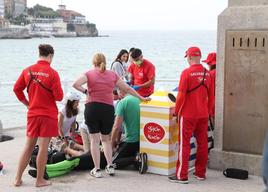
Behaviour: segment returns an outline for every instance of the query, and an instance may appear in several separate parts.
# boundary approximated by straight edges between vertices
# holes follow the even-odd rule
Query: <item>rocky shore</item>
[[[31,34],[27,28],[0,28],[0,39],[27,39],[32,38],[51,37],[51,36],[63,38],[68,37],[98,37],[98,31],[95,24],[85,25],[81,25],[76,24],[78,25],[73,25],[73,30],[66,33],[54,33],[50,35],[46,34],[32,33]]]
[[[31,38],[30,33],[29,35],[29,30],[25,28],[3,28],[1,29],[0,30],[0,39],[27,39]]]

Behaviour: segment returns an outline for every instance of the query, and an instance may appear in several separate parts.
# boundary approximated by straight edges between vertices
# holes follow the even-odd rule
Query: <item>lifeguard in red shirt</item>
[[[50,66],[53,60],[54,50],[52,46],[45,44],[39,46],[39,61],[35,64],[23,70],[15,84],[13,90],[20,101],[28,108],[27,119],[27,140],[22,154],[20,158],[14,185],[19,187],[22,183],[22,175],[30,159],[33,150],[38,139],[39,150],[37,158],[37,174],[36,187],[42,187],[52,184],[43,178],[47,159],[48,145],[51,137],[58,136],[58,110],[56,105],[56,101],[61,101],[63,97],[63,91],[61,87],[60,79],[58,73]],[[28,97],[27,99],[24,93],[25,88],[27,91]]]
[[[190,47],[186,52],[187,60],[190,66],[182,72],[179,84],[174,116],[178,117],[179,129],[179,150],[176,173],[175,177],[170,177],[169,180],[173,182],[183,183],[184,184],[188,183],[188,166],[190,154],[190,140],[193,134],[195,135],[197,142],[197,149],[194,175],[198,180],[202,180],[206,179],[206,168],[208,156],[208,134],[207,136],[209,110],[211,110],[213,102],[213,89],[212,89],[210,73],[200,64],[201,56],[201,50],[197,47]]]
[[[211,52],[213,53],[209,53],[206,60],[204,60],[201,62],[207,63],[209,67],[209,71],[211,76],[213,89],[214,89],[214,102],[215,100],[215,90],[216,74],[216,52]],[[215,101],[212,108],[212,109],[209,114],[212,119],[214,125],[215,120],[214,122],[215,116]]]
[[[155,68],[153,64],[147,60],[143,58],[142,52],[139,48],[135,48],[131,53],[132,62],[128,70],[131,76],[130,78],[130,82],[133,87],[138,93],[144,97],[148,97],[149,96],[154,92],[155,74]]]

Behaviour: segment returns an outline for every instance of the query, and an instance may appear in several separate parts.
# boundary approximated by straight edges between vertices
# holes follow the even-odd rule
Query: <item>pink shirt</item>
[[[87,80],[88,78],[87,84],[89,97],[87,101],[87,103],[92,102],[96,102],[103,103],[111,105],[113,105],[113,90],[116,84],[119,79],[119,76],[115,73],[113,71],[107,70],[104,72],[102,72],[96,69],[86,72]]]

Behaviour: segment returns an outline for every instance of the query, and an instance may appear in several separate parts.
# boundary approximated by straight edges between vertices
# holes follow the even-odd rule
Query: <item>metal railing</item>
[[[70,84],[74,82],[72,81],[65,80],[61,81],[61,82],[64,93],[67,93],[70,87]],[[156,86],[159,83],[178,83],[178,80],[176,79],[156,79]],[[0,103],[0,108],[10,107],[21,106],[21,103],[20,102],[17,102],[13,103],[4,103],[6,104]],[[12,86],[16,83],[14,82],[0,82],[0,90],[1,88],[1,87],[8,86]]]

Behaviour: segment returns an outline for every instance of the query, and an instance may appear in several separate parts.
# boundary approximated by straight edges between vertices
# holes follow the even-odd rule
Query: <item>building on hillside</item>
[[[16,17],[22,14],[25,14],[27,10],[27,0],[14,0],[14,8],[13,17]]]
[[[82,25],[86,24],[86,17],[83,15],[75,11],[71,10],[67,10],[65,5],[59,5],[59,9],[56,11],[59,13],[60,17],[62,17],[65,23],[66,21],[69,24],[82,24]]]
[[[0,29],[7,28],[9,28],[9,21],[5,19],[3,19],[5,18],[0,16]]]
[[[13,16],[14,8],[14,0],[4,0],[4,5],[5,15],[4,13],[5,17],[5,18],[9,18]]]
[[[12,17],[16,17],[22,14],[26,14],[27,10],[27,0],[4,0],[5,17],[8,18]]]
[[[0,17],[4,18],[2,17],[4,17],[5,9],[4,4],[4,0],[0,0]]]
[[[32,18],[30,23],[30,33],[34,35],[49,36],[51,36],[55,34],[62,34],[67,33],[67,23],[62,20],[64,19],[60,18]]]

